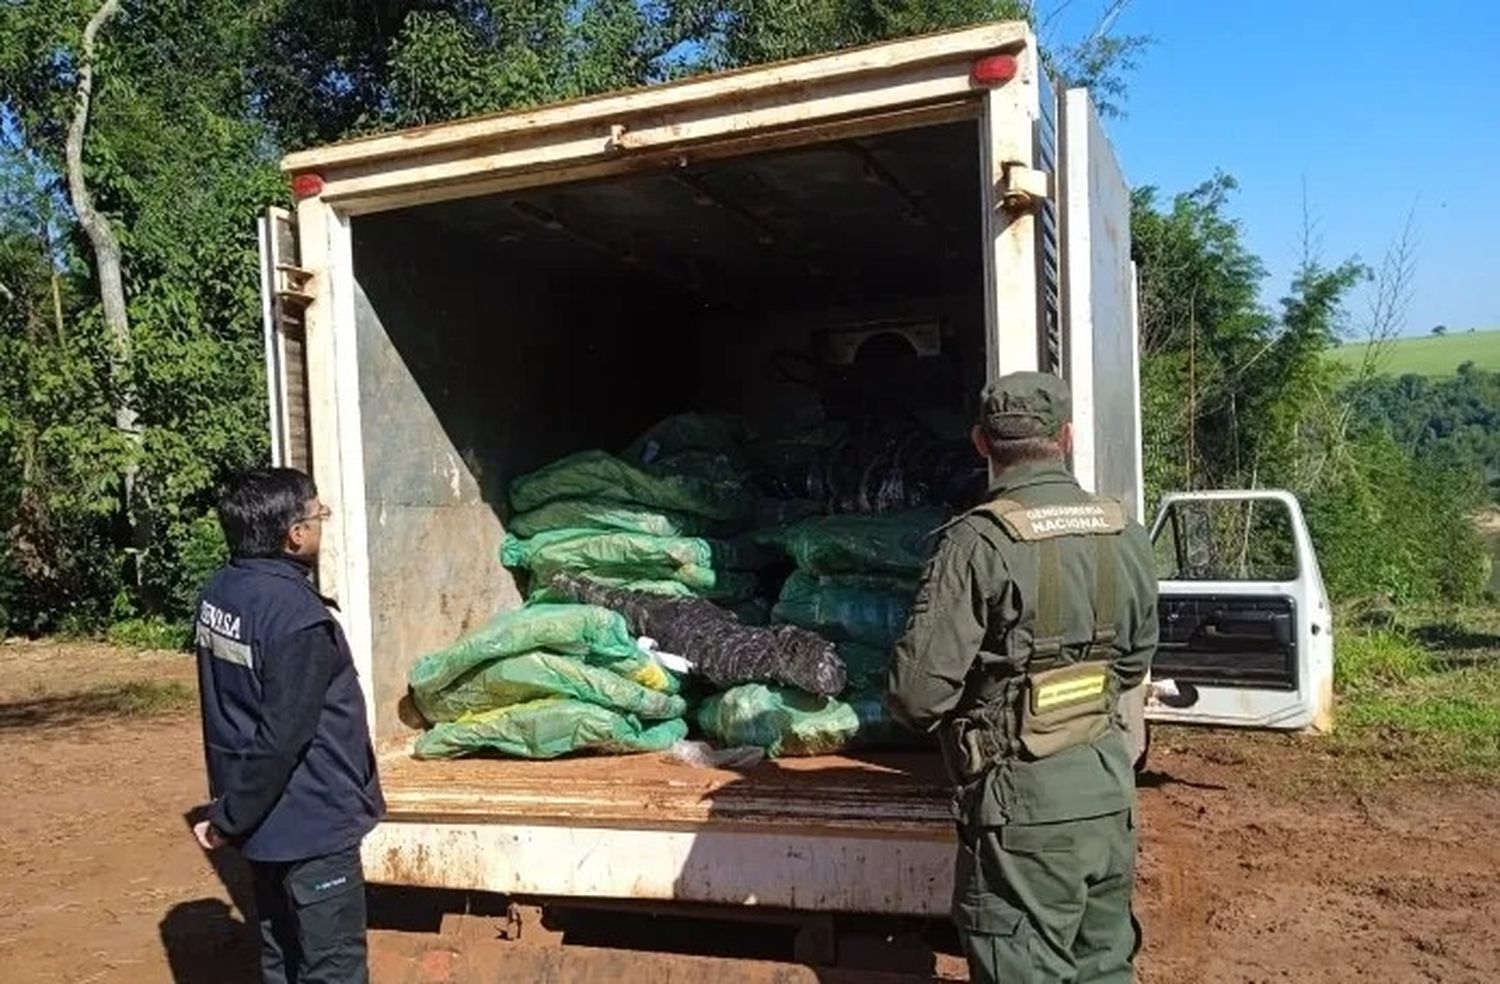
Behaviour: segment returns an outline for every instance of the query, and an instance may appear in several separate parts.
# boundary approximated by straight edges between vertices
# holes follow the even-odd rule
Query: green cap
[[[1018,372],[1000,376],[985,386],[981,395],[980,425],[987,435],[998,440],[1014,440],[1043,437],[1056,437],[1072,416],[1071,395],[1066,382],[1056,375],[1037,372]]]

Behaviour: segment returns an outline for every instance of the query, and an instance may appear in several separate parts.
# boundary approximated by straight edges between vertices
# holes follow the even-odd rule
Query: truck
[[[948,787],[935,753],[912,752],[779,760],[742,772],[687,767],[656,757],[420,762],[410,756],[414,722],[401,710],[411,663],[524,599],[499,560],[510,480],[576,449],[619,447],[654,420],[689,406],[753,415],[792,413],[818,398],[784,365],[789,352],[828,376],[921,394],[929,411],[971,421],[981,384],[1003,371],[1042,370],[1066,377],[1075,395],[1074,469],[1081,483],[1144,515],[1136,298],[1128,185],[1086,90],[1055,91],[1026,23],[1005,22],[332,144],[285,157],[295,208],[269,210],[260,223],[273,458],[311,472],[330,510],[318,575],[322,591],[337,600],[365,693],[390,812],[363,845],[370,882],[494,894],[541,907],[639,907],[788,920],[817,961],[832,959],[828,919],[838,916],[943,917],[948,911],[954,846]],[[1153,527],[1162,575],[1160,677],[1171,677],[1168,696],[1127,695],[1134,719],[1298,729],[1330,727],[1332,622],[1297,500],[1280,492],[1171,495]]]

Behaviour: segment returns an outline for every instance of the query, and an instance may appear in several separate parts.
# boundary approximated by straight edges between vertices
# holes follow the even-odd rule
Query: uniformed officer
[[[232,843],[251,864],[262,940],[262,974],[266,982],[361,982],[367,980],[365,892],[358,846],[383,813],[384,804],[367,727],[365,706],[346,638],[311,582],[324,522],[329,516],[310,477],[293,469],[271,469],[244,474],[220,501],[219,516],[233,558],[202,589],[196,633],[203,729],[212,804],[194,831],[205,850]]]
[[[919,731],[937,730],[955,788],[959,838],[953,913],[976,982],[1130,981],[1139,938],[1131,907],[1135,854],[1133,757],[1118,707],[1119,693],[1142,683],[1157,644],[1156,585],[1148,535],[1114,502],[1083,492],[1065,465],[1072,446],[1071,397],[1062,379],[1039,372],[1003,375],[985,388],[973,443],[992,464],[996,480],[988,501],[946,527],[926,570],[906,634],[895,648],[889,682],[889,704],[896,717]]]

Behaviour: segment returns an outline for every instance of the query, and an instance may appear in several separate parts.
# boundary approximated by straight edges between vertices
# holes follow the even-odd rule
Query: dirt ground
[[[1500,789],[1398,778],[1354,784],[1343,764],[1315,742],[1175,732],[1159,734],[1139,807],[1142,836],[1138,906],[1147,937],[1140,978],[1150,984],[1289,981],[1486,982],[1500,980]],[[0,968],[10,982],[179,981],[228,982],[253,980],[254,947],[225,879],[192,842],[183,815],[205,795],[196,713],[183,691],[141,693],[121,684],[143,680],[193,685],[191,662],[182,656],[125,653],[104,647],[9,644],[0,646]],[[374,934],[376,956],[403,945],[393,934]]]

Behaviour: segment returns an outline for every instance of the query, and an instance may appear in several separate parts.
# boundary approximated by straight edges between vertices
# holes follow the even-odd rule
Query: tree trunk
[[[131,377],[133,347],[123,284],[121,250],[109,219],[96,209],[86,179],[83,160],[84,143],[90,114],[98,33],[120,10],[120,0],[105,0],[85,26],[78,66],[74,113],[66,137],[66,170],[71,203],[94,254],[105,324],[111,340],[110,363],[116,428],[135,446],[141,439]],[[139,580],[140,556],[147,530],[139,515],[140,504],[136,492],[137,466],[133,452],[122,474],[125,513],[136,558],[136,573]]]

